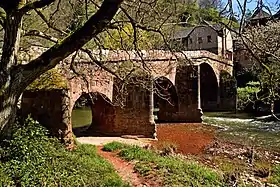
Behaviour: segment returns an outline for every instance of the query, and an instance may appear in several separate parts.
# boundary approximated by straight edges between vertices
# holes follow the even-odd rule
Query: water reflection
[[[72,112],[72,124],[73,128],[81,127],[85,126],[89,126],[91,124],[92,120],[92,116],[90,107],[84,107],[80,108],[74,108]]]

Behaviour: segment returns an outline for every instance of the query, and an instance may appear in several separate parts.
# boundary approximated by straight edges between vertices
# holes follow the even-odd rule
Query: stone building
[[[212,25],[210,26],[206,25],[202,25],[191,28],[184,28],[174,33],[174,35],[172,38],[174,45],[175,46],[181,50],[193,51],[196,50],[206,50],[213,53],[226,58],[226,59],[233,60],[233,42],[231,32],[227,29],[221,26],[222,25],[215,24],[217,25]]]

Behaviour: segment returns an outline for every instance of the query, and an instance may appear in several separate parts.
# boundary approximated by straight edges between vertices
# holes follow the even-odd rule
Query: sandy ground
[[[142,147],[149,144],[155,140],[147,138],[136,138],[134,139],[130,138],[112,137],[80,137],[76,139],[78,140],[77,141],[83,144],[91,144],[99,146],[108,143],[115,141],[122,142],[120,143],[125,143],[133,145],[137,145]]]
[[[77,138],[78,142],[85,144],[91,144],[101,146],[107,143],[115,141],[119,142],[133,145],[137,145],[143,147],[149,144],[156,146],[161,146],[169,143],[176,144],[179,152],[185,154],[198,154],[202,152],[205,147],[211,143],[214,139],[215,135],[214,130],[208,126],[207,127],[202,124],[198,123],[177,123],[175,124],[163,124],[157,125],[157,136],[158,140],[147,138],[138,138],[135,136],[128,136],[128,138],[116,137],[81,137]],[[208,129],[207,131],[204,129]]]

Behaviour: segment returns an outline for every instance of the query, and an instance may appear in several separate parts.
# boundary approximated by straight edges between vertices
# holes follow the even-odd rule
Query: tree
[[[279,22],[279,17],[276,13],[273,17],[270,8],[273,9],[276,7],[269,7],[265,5],[260,1],[257,6],[254,12],[248,11],[247,6],[250,2],[246,0],[241,2],[242,1],[237,0],[237,11],[235,11],[231,1],[229,1],[224,9],[227,13],[229,17],[235,17],[239,22],[239,29],[233,29],[224,23],[224,25],[235,34],[235,55],[244,56],[249,57],[249,63],[253,62],[250,70],[253,75],[258,75],[257,77],[260,84],[260,91],[254,96],[257,100],[265,103],[270,105],[270,111],[273,116],[278,119],[274,113],[274,105],[275,101],[280,99],[278,92],[279,92],[280,75],[279,68],[280,53],[279,48],[279,39],[280,35],[279,30],[280,23]],[[259,20],[257,19],[254,21],[260,24],[251,25],[248,21],[249,17],[254,14],[259,14]],[[256,81],[255,79],[250,81]],[[261,17],[264,15],[266,17]]]
[[[280,64],[280,45],[278,42],[280,39],[280,22],[268,22],[266,26],[251,27],[246,29],[243,34],[244,45],[246,45],[248,49],[249,55],[252,61],[256,64],[254,71],[258,71],[258,79],[261,85],[262,90],[263,94],[258,97],[257,99],[266,103],[270,105],[270,110],[271,114],[275,116],[274,113],[274,105],[275,101],[280,99],[280,97],[278,93],[280,88],[280,68],[279,70]]]
[[[16,113],[16,104],[19,97],[26,87],[36,79],[39,75],[56,66],[57,63],[75,51],[79,49],[95,36],[99,34],[111,21],[118,10],[123,0],[105,0],[98,11],[88,19],[85,24],[63,40],[49,49],[40,56],[27,64],[20,64],[18,60],[18,53],[22,20],[24,15],[34,9],[42,8],[49,5],[56,0],[24,1],[26,0],[12,0],[10,1],[1,1],[0,6],[4,12],[1,17],[1,24],[4,30],[4,38],[2,52],[0,71],[0,127],[1,132],[5,132],[14,122]]]
[[[85,52],[90,53],[89,50],[84,49],[83,46],[89,46],[96,49],[104,49],[106,46],[103,39],[122,41],[121,36],[125,33],[133,38],[131,47],[137,51],[140,45],[137,41],[139,34],[149,32],[164,37],[162,29],[165,22],[176,19],[176,13],[176,6],[170,1],[167,2],[163,0],[155,1],[134,1],[112,0],[97,1],[91,0],[10,0],[8,1],[0,0],[0,24],[3,29],[3,43],[1,60],[0,65],[0,129],[1,135],[5,135],[13,124],[16,116],[16,105],[19,98],[27,86],[31,84],[34,80],[44,73],[53,68],[61,61],[75,52],[81,49]],[[26,63],[21,63],[19,52],[20,48],[31,45],[26,45],[29,41],[41,46],[49,48],[38,57]],[[112,73],[115,73],[94,59],[94,62],[99,66]],[[112,30],[121,31],[118,38],[112,34]],[[163,4],[168,4],[168,8],[162,7]],[[124,32],[128,27],[131,33]],[[41,18],[39,23],[37,18]],[[94,58],[93,54],[88,54]],[[26,36],[31,38],[25,39]],[[84,7],[83,11],[80,7]]]

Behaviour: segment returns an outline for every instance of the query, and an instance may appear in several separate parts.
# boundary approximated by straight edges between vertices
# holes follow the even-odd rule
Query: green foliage
[[[144,149],[137,146],[127,146],[126,148],[122,148],[120,152],[119,151],[119,156],[126,160],[131,161],[132,160],[136,162],[135,168],[141,175],[145,176],[151,174],[153,174],[163,180],[164,187],[165,186],[223,186],[222,177],[218,174],[212,170],[194,162],[180,159],[175,157],[167,156],[161,156],[153,151]]]
[[[236,79],[228,73],[224,71],[223,70],[220,74],[220,87],[222,91],[221,92],[221,97],[224,98],[231,98],[235,97],[237,93],[235,92],[237,92],[236,85]]]
[[[272,170],[272,174],[269,178],[269,182],[273,183],[277,185],[280,185],[280,165],[276,165]]]
[[[256,64],[254,70],[258,76],[258,79],[261,84],[262,90],[262,94],[259,100],[266,104],[270,104],[271,112],[274,113],[273,108],[274,102],[280,99],[279,91],[280,83],[280,71],[279,64],[280,48],[276,44],[280,38],[280,26],[279,22],[270,21],[272,22],[268,22],[264,25],[253,27],[247,28],[249,29],[244,30],[244,38],[246,38],[244,41],[245,43],[252,53],[252,54],[248,53],[252,64]],[[266,36],[270,36],[269,38]]]
[[[135,28],[130,24],[127,24],[123,26],[119,26],[118,29],[110,30],[106,35],[105,33],[104,42],[104,47],[110,49],[116,49],[129,50],[138,49],[145,50],[157,48],[164,44],[163,38],[160,34],[147,31]],[[135,33],[137,38],[135,41]]]
[[[258,82],[249,82],[246,87],[240,88],[237,89],[238,99],[238,108],[239,110],[243,110],[249,105],[247,104],[254,103],[257,99],[257,95],[260,91],[260,83]]]
[[[105,144],[102,150],[104,151],[111,152],[122,149],[127,147],[127,145],[119,142],[114,141],[112,142]]]
[[[44,90],[61,89],[66,89],[67,87],[67,83],[65,79],[61,73],[55,68],[48,71],[43,74],[29,85],[26,89],[29,90]]]
[[[156,159],[156,155],[152,152],[141,148],[137,146],[132,146],[127,149],[123,149],[119,154],[119,156],[120,156],[126,160],[130,161],[132,160],[136,160],[149,162],[154,160]]]
[[[91,145],[79,145],[77,150],[70,152],[64,149],[57,139],[49,136],[47,130],[30,118],[29,118],[22,122],[18,123],[12,130],[12,137],[10,141],[5,143],[2,142],[1,149],[0,178],[0,186],[81,186],[125,186],[119,176],[115,172],[112,166],[102,158],[96,154],[96,147]]]
[[[202,20],[208,21],[209,23],[214,24],[219,23],[223,23],[228,25],[233,28],[238,28],[239,26],[238,22],[233,20],[234,19],[230,19],[221,16],[219,10],[215,8],[211,7],[207,8],[200,8],[196,1],[192,3],[189,3],[183,7],[185,8],[184,12],[181,17],[181,21],[186,21],[191,25],[195,25],[200,24]]]

